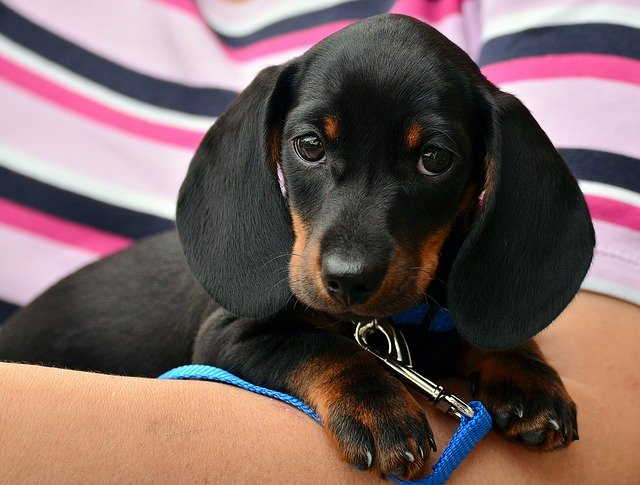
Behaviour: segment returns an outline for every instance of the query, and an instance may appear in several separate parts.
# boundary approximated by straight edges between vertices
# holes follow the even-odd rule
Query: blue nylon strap
[[[429,304],[424,303],[413,307],[399,314],[392,316],[391,320],[394,325],[405,326],[412,326],[425,324],[425,320],[431,309]],[[436,309],[428,324],[429,324],[428,330],[431,332],[446,332],[455,330],[455,325],[449,311],[444,306]]]
[[[451,440],[434,466],[432,474],[418,481],[409,482],[397,480],[396,482],[402,484],[425,485],[437,485],[444,484],[451,474],[475,446],[491,429],[491,418],[481,402],[473,401],[469,403],[476,413],[473,418],[463,417]],[[184,379],[209,380],[229,384],[259,394],[280,400],[299,409],[315,420],[320,422],[320,418],[312,408],[297,398],[289,395],[252,384],[224,370],[212,366],[202,365],[186,365],[170,370],[158,377],[162,379]]]

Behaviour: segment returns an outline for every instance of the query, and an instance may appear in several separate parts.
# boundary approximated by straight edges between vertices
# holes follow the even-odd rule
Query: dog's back
[[[174,366],[190,362],[193,339],[203,315],[211,311],[213,303],[191,274],[184,259],[176,232],[169,232],[152,237],[133,247],[90,265],[67,277],[52,287],[0,327],[0,360],[24,362],[129,375],[155,376]]]

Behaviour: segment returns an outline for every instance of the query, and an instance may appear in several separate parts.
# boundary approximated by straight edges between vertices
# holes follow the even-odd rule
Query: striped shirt
[[[385,12],[405,13],[433,25],[475,58],[490,81],[523,99],[579,179],[595,223],[597,242],[595,258],[583,287],[640,304],[640,0],[313,0],[199,0],[5,0],[0,3],[0,303],[0,320],[57,280],[84,265],[133,243],[137,239],[173,227],[175,197],[190,159],[206,129],[261,68],[293,58],[324,37],[358,19]]]

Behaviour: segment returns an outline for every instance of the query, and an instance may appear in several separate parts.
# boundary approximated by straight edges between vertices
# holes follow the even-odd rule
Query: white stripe
[[[174,127],[204,132],[213,124],[215,118],[191,114],[159,107],[128,97],[74,73],[47,59],[38,55],[5,37],[0,34],[0,52],[19,64],[64,87],[123,112],[153,122],[165,124]]]
[[[4,300],[17,305],[25,305],[50,286],[62,278],[85,265],[98,259],[98,255],[57,242],[11,226],[0,224],[0,239],[3,245],[3,249],[0,253],[0,299]],[[16,266],[22,274],[16,274]]]
[[[565,4],[558,2],[555,4],[511,13],[500,16],[485,16],[485,22],[482,37],[484,41],[505,35],[532,28],[560,25],[571,25],[587,23],[604,23],[617,24],[636,28],[640,28],[640,8],[626,6],[610,3],[574,4]]]
[[[583,282],[581,287],[582,289],[613,296],[636,304],[640,304],[640,291],[635,288],[622,285],[604,279],[588,276],[587,276]]]
[[[640,194],[617,186],[592,181],[580,180],[579,183],[581,189],[585,195],[601,196],[612,199],[632,205],[640,207]]]
[[[0,144],[0,165],[13,171],[51,185],[116,206],[173,220],[175,216],[175,200],[165,199],[131,190],[127,188],[106,183],[96,178],[87,177],[59,166],[47,163],[15,150],[4,145]]]
[[[237,37],[249,35],[269,25],[282,20],[326,9],[343,3],[347,3],[352,0],[294,0],[273,2],[269,5],[258,6],[259,10],[258,14],[251,11],[255,9],[253,2],[239,3],[232,6],[236,11],[246,10],[246,15],[240,16],[242,20],[235,20],[225,17],[225,9],[218,1],[204,0],[197,0],[198,6],[208,23],[220,34],[233,37]]]

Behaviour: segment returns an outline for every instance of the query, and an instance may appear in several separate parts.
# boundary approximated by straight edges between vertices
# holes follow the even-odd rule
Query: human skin
[[[355,471],[342,462],[317,423],[285,404],[222,384],[191,381],[169,381],[113,376],[17,364],[0,363],[0,484],[80,483],[84,484],[237,483],[387,483],[365,472]],[[640,409],[635,405],[640,399],[640,307],[611,298],[582,291],[556,322],[537,338],[550,363],[557,369],[578,406],[580,439],[567,449],[551,453],[535,453],[490,434],[453,475],[451,484],[617,483],[640,483],[640,469],[635,458],[640,450]],[[456,422],[425,404],[441,452]]]

